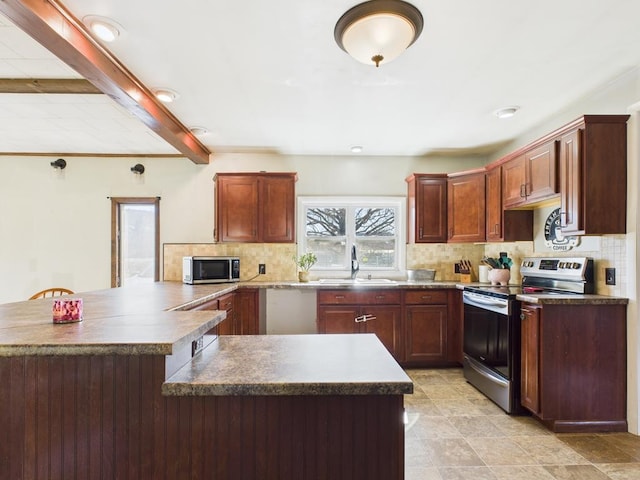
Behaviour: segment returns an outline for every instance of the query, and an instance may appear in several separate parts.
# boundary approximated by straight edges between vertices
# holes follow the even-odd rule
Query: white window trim
[[[397,247],[396,252],[396,268],[384,270],[378,269],[367,270],[366,267],[360,266],[359,276],[363,277],[382,278],[395,277],[402,278],[406,277],[406,197],[385,196],[381,197],[363,196],[297,196],[297,235],[298,241],[297,248],[298,256],[306,252],[306,237],[305,233],[306,225],[306,207],[313,207],[351,206],[392,207],[397,209],[396,230]],[[312,267],[311,271],[323,277],[340,277],[349,276],[351,272],[347,268],[339,270],[319,269]],[[349,231],[347,235],[347,242],[354,242]]]

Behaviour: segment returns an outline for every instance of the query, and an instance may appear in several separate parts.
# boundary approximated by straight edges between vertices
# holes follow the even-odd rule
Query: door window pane
[[[121,259],[121,285],[129,285],[143,283],[152,283],[155,279],[155,240],[156,236],[155,227],[155,204],[120,204]]]

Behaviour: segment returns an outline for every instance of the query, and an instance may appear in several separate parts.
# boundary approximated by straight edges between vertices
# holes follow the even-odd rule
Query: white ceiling
[[[334,43],[333,28],[339,17],[359,0],[298,0],[248,1],[61,0],[78,19],[90,14],[108,16],[126,29],[118,41],[106,47],[149,88],[169,87],[181,95],[168,109],[186,126],[204,126],[212,133],[199,139],[214,152],[224,150],[266,150],[285,154],[346,155],[352,145],[363,145],[363,155],[423,155],[435,150],[472,151],[484,149],[516,137],[588,93],[640,65],[640,2],[636,0],[541,0],[526,3],[512,0],[412,0],[426,20],[421,38],[398,59],[377,69],[355,62]],[[0,152],[52,152],[165,154],[177,151],[104,95],[0,94]],[[7,21],[0,17],[0,78],[78,78],[77,74]],[[518,104],[522,109],[510,120],[499,120],[492,114],[497,108]]]

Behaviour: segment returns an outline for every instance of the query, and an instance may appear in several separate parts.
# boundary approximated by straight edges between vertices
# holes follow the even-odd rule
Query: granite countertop
[[[569,293],[565,294],[553,293],[521,293],[516,295],[516,300],[528,303],[554,305],[601,305],[628,304],[628,298],[593,294],[573,294]],[[489,284],[476,282],[474,283],[458,284],[456,287],[462,290],[466,287],[490,286]],[[519,287],[519,285],[509,285],[512,286]]]
[[[225,318],[226,313],[217,311],[182,311],[236,289],[236,285],[204,285],[192,286],[174,282],[154,283],[153,284],[78,293],[66,298],[83,298],[83,322],[60,324],[52,324],[52,298],[12,303],[0,305],[0,356],[35,355],[65,355],[152,354],[170,355],[174,350],[201,336]]]
[[[374,334],[345,335],[278,335],[256,336],[222,336],[163,384],[163,395],[217,395],[221,396],[236,395],[384,395],[413,393],[413,383]]]
[[[544,305],[603,305],[628,304],[628,298],[591,294],[544,294],[520,294],[516,296],[516,299],[522,302],[539,304]]]
[[[278,289],[309,289],[313,290],[324,289],[395,289],[399,288],[406,289],[455,289],[460,282],[452,281],[439,281],[419,282],[415,281],[411,282],[404,280],[397,280],[387,283],[379,283],[374,280],[350,283],[346,278],[342,282],[330,283],[325,283],[318,280],[312,280],[308,282],[266,281],[253,281],[239,282],[239,287],[271,288]]]

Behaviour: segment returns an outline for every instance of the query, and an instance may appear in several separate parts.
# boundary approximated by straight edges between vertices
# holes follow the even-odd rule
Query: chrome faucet
[[[351,255],[351,279],[355,279],[359,271],[359,263],[357,259],[356,248],[355,244],[352,246]]]

